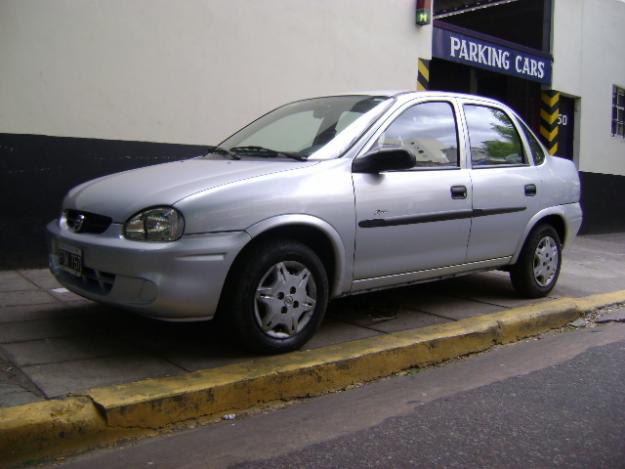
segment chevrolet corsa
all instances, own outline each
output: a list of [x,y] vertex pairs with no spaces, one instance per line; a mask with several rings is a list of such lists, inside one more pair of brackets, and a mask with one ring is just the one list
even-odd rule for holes
[[322,320],[330,298],[495,269],[507,270],[518,293],[531,298],[547,295],[555,285],[560,271],[563,245],[576,235],[582,221],[579,176],[571,161],[549,156],[534,134],[515,112],[497,101],[468,95],[427,92],[395,92],[341,95],[296,101],[269,112],[199,157],[110,175],[77,186],[65,197],[60,218],[47,226],[50,237],[50,268],[58,280],[71,291],[95,301],[125,307],[157,319],[172,321],[200,321],[219,317],[229,323],[244,346],[262,352],[283,352],[297,349],[312,337]]

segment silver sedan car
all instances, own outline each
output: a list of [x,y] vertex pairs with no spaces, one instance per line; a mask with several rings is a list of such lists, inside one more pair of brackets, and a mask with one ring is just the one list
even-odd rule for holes
[[577,233],[582,220],[579,176],[571,161],[549,156],[537,138],[513,110],[494,100],[467,95],[429,92],[376,92],[314,98],[290,103],[267,113],[199,157],[110,175],[76,186],[65,197],[60,218],[49,223],[50,268],[59,281],[70,290],[92,300],[128,308],[157,319],[172,321],[226,320],[245,347],[264,352],[282,352],[297,349],[310,339],[323,319],[328,299],[492,269],[509,270],[513,286],[525,297],[542,297],[550,292],[559,277],[563,246]]

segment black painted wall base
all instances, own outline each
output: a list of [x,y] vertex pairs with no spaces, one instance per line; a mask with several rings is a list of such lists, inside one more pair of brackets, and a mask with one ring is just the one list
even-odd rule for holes
[[205,153],[203,146],[121,141],[29,135],[0,134],[0,269],[39,267],[47,265],[45,238],[45,227],[49,221],[58,216],[63,198],[68,190],[79,183],[107,174],[149,165],[187,158]]
[[625,176],[584,172],[580,172],[581,186],[581,197],[584,219],[580,233],[585,234],[625,231]]
[[[49,221],[58,216],[63,197],[70,188],[80,183],[100,176],[134,168],[192,157],[207,152],[204,146],[57,137],[7,134],[0,133],[0,269],[39,267],[47,265],[45,238],[45,227]],[[582,205],[585,212],[581,233],[597,233],[615,231],[625,231],[625,176],[619,176],[581,172],[580,176],[582,184]]]

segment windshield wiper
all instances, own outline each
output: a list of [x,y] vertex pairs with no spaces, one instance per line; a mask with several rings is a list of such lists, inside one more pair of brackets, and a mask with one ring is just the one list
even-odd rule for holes
[[232,159],[235,160],[239,160],[242,158],[233,152],[224,148],[217,146],[208,146],[207,148],[208,152],[205,156],[212,153],[217,154],[228,156]]
[[300,161],[306,161],[306,158],[298,154],[279,151],[264,147],[260,146],[252,146],[243,146],[233,147],[230,151],[238,155],[247,155],[268,158],[281,157],[293,159]]

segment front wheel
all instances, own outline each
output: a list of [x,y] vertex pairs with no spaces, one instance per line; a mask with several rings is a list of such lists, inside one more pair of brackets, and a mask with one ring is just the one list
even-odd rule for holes
[[561,243],[559,235],[551,225],[538,225],[527,238],[518,261],[510,270],[511,281],[516,290],[525,296],[532,298],[544,297],[553,289],[558,279],[561,267]]
[[327,275],[323,265],[316,254],[306,245],[293,241],[275,241],[258,244],[238,264],[228,288],[228,299],[224,313],[230,316],[234,331],[246,348],[262,353],[280,353],[298,349],[312,337],[322,320],[327,306],[328,296],[328,284]]

